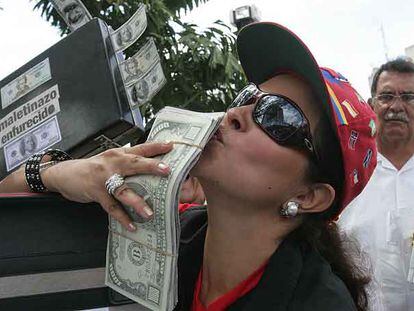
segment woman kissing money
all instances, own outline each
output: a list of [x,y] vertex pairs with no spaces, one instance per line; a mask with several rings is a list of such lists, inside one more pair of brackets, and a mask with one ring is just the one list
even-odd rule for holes
[[[376,117],[344,77],[331,69],[319,68],[310,51],[298,37],[283,26],[264,22],[248,25],[239,32],[237,43],[240,60],[250,83],[241,91],[228,110],[217,133],[204,150],[191,175],[197,177],[204,190],[208,206],[190,208],[181,214],[181,240],[178,264],[179,274],[179,296],[176,310],[367,310],[367,296],[365,286],[370,280],[354,263],[339,234],[335,221],[345,206],[359,194],[369,179],[375,166],[375,154],[367,161],[363,161],[367,153],[375,153],[375,141],[368,123]],[[41,179],[48,190],[58,192],[72,200],[83,202],[95,201],[130,230],[136,229],[120,206],[120,202],[132,206],[145,218],[152,217],[152,213],[141,198],[120,183],[112,185],[114,189],[108,194],[104,183],[116,173],[123,177],[136,174],[169,174],[169,167],[150,157],[168,152],[172,149],[171,144],[156,143],[111,150],[89,159],[65,161],[52,166],[41,173]],[[23,188],[25,173],[21,171],[9,176],[8,189],[3,182],[3,191]],[[358,142],[350,147],[348,141],[352,133],[358,133]],[[352,107],[352,113],[343,107]]]

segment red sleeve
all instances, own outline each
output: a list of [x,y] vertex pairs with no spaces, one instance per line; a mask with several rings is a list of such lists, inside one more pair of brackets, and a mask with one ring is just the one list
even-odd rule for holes
[[178,206],[179,212],[180,214],[184,212],[188,209],[195,206],[201,206],[200,204],[186,203],[179,203],[179,208]]

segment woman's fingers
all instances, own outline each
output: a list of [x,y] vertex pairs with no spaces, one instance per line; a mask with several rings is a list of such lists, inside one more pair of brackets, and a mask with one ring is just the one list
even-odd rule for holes
[[127,159],[126,157],[120,165],[120,169],[121,173],[125,176],[129,176],[139,174],[151,174],[165,176],[170,173],[170,169],[168,165],[158,160],[130,154]]
[[149,219],[153,216],[153,212],[146,202],[146,198],[141,197],[125,185],[122,186],[115,190],[114,196],[110,196],[105,192],[103,196],[101,191],[105,188],[105,183],[115,172],[124,177],[141,174],[148,174],[165,176],[170,173],[170,168],[159,160],[151,157],[167,153],[173,149],[173,143],[158,143],[147,143],[128,148],[119,148],[108,150],[90,159],[89,168],[86,178],[87,181],[85,185],[86,191],[85,197],[89,200],[98,200],[106,212],[116,219],[129,231],[135,231],[136,229],[131,219],[123,208],[121,204],[132,207],[138,215],[145,219]]
[[146,143],[127,148],[125,148],[125,153],[130,153],[144,157],[153,157],[159,155],[164,154],[172,150],[174,144],[170,143],[150,142],[152,143]]
[[136,229],[131,220],[124,210],[123,209],[119,202],[118,202],[112,197],[108,195],[101,199],[100,203],[104,210],[110,215],[120,222],[127,230],[131,231],[135,231]]
[[97,167],[94,171],[107,171],[114,172],[114,171],[123,176],[128,176],[140,174],[168,175],[170,171],[169,167],[158,159],[150,158],[158,155],[165,154],[172,150],[174,144],[170,143],[147,143],[128,148],[119,148],[108,150],[97,156],[96,156],[95,160],[97,160]]
[[153,216],[153,212],[149,205],[146,202],[147,197],[141,197],[137,195],[134,191],[126,186],[122,186],[114,192],[114,196],[118,201],[125,205],[132,207],[138,215],[145,219],[149,219]]

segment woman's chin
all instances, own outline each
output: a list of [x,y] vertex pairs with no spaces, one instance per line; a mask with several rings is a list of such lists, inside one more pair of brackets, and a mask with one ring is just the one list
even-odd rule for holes
[[210,151],[206,149],[204,149],[199,159],[192,169],[191,170],[190,175],[196,177],[200,177],[205,176],[207,172],[213,170],[212,163],[212,155]]

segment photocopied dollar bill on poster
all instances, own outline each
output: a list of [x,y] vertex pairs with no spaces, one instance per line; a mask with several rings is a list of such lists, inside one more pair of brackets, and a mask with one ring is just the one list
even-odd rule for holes
[[162,68],[160,61],[157,61],[153,66],[153,67],[149,69],[147,73],[142,76],[137,82],[131,85],[126,87],[129,103],[132,108],[138,107],[150,101],[160,90],[166,83],[167,81]]
[[2,108],[4,109],[39,86],[51,79],[51,72],[49,59],[47,58],[41,62],[28,70],[4,86],[0,89]]
[[111,33],[111,39],[115,52],[119,52],[124,50],[137,41],[139,37],[143,34],[147,26],[146,6],[141,3],[137,10],[131,18],[117,29]]
[[0,148],[16,139],[29,131],[36,126],[57,114],[60,110],[59,99],[59,93],[58,86],[54,85],[37,96],[9,113],[0,120]]
[[71,30],[74,31],[84,25],[92,19],[91,15],[83,3],[79,0],[51,0],[52,4]]
[[38,126],[4,147],[4,157],[6,161],[6,166],[8,172],[23,163],[33,154],[48,148],[61,141],[61,135],[57,117],[55,116],[46,122]]
[[135,54],[133,56],[122,62],[119,64],[121,74],[125,85],[128,86],[135,83],[142,78],[142,76],[146,74],[157,61],[160,61],[160,57],[157,50],[154,39],[150,38],[146,44]]

